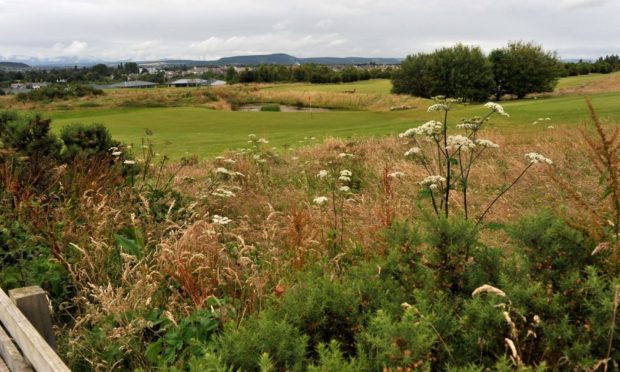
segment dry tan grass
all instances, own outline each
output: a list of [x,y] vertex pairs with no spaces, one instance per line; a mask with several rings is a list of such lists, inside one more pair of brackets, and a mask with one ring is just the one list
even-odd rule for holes
[[265,89],[259,84],[202,88],[167,88],[145,89],[126,89],[106,90],[104,95],[49,102],[18,102],[14,96],[0,96],[0,108],[23,110],[41,110],[50,111],[98,108],[153,107],[198,106],[227,111],[231,110],[231,103],[236,105],[254,103],[277,103],[294,106],[298,105],[328,108],[335,108],[357,110],[386,111],[395,106],[406,106],[417,107],[424,106],[423,99],[404,95],[359,93],[351,94],[340,92],[312,92],[280,91],[269,89]]
[[[305,172],[311,183],[320,169],[331,167],[344,169],[353,165],[364,171],[362,191],[351,196],[344,205],[346,224],[346,239],[354,240],[370,252],[380,250],[382,244],[379,232],[390,219],[419,219],[421,214],[417,208],[419,187],[417,182],[426,175],[421,167],[405,159],[403,154],[409,146],[396,138],[359,140],[328,139],[323,144],[298,150],[267,166],[259,166],[244,157],[237,157],[234,169],[246,175],[235,198],[215,202],[210,208],[243,224],[250,224],[253,228],[238,232],[261,245],[289,250],[294,248],[305,252],[312,247],[311,241],[318,247],[324,246],[327,229],[331,226],[332,217],[329,210],[311,204],[316,192],[289,177]],[[472,217],[479,215],[493,198],[526,167],[524,153],[539,152],[554,160],[554,166],[548,169],[542,166],[532,168],[518,184],[496,204],[486,219],[502,223],[510,222],[522,215],[540,210],[541,206],[555,208],[564,194],[550,179],[547,172],[560,172],[574,178],[587,172],[587,161],[575,147],[584,145],[572,139],[577,131],[569,129],[535,134],[506,134],[490,129],[485,137],[499,144],[500,150],[489,150],[472,172],[470,191]],[[185,192],[197,194],[213,165],[204,162],[201,166],[184,169],[180,176],[190,176],[197,181],[187,186],[180,185]],[[385,182],[385,172],[404,171],[407,177]],[[451,202],[457,214],[463,203],[458,193],[453,193]],[[338,157],[341,152],[353,153],[355,157],[349,164]],[[490,231],[488,237],[503,245],[506,238]],[[584,187],[590,187],[588,177],[580,177]],[[278,212],[268,219],[274,207]]]
[[[79,219],[84,223],[67,228],[64,240],[76,241],[77,259],[71,269],[76,282],[81,283],[76,300],[81,310],[71,331],[76,352],[85,328],[100,321],[103,317],[147,308],[158,289],[167,293],[162,306],[171,319],[178,319],[205,305],[208,298],[226,298],[235,309],[236,320],[261,307],[266,297],[282,295],[297,271],[317,262],[328,262],[326,270],[337,270],[341,259],[359,257],[360,248],[367,256],[384,254],[387,247],[381,232],[394,220],[419,222],[423,217],[419,206],[430,211],[428,201],[419,199],[419,182],[425,175],[424,169],[402,156],[409,146],[403,139],[392,137],[379,139],[327,139],[322,143],[273,156],[267,145],[259,150],[267,163],[258,163],[248,154],[230,153],[225,155],[235,160],[232,164],[222,160],[204,161],[183,168],[174,179],[174,188],[191,198],[191,217],[182,223],[172,221],[160,223],[133,217],[127,206],[147,211],[149,202],[138,196],[129,201],[121,188],[115,193],[92,191],[82,193]],[[472,172],[470,183],[471,216],[480,215],[491,200],[526,167],[525,153],[538,152],[554,160],[553,166],[537,166],[532,168],[519,183],[494,206],[486,221],[507,224],[526,214],[538,212],[545,207],[570,215],[585,217],[585,211],[551,176],[566,180],[588,200],[596,201],[599,190],[595,171],[585,153],[588,144],[579,133],[579,127],[542,132],[507,133],[494,129],[486,130],[484,137],[500,145],[498,150],[488,150]],[[135,226],[145,232],[150,246],[155,248],[142,260],[123,255],[121,280],[109,278],[104,269],[119,226]],[[316,176],[321,169],[329,169],[332,174],[348,168],[361,180],[359,191],[347,196],[335,220],[331,203],[332,195],[323,188]],[[110,339],[139,338],[144,325],[138,321],[119,318],[121,326],[107,331]],[[483,241],[498,249],[512,249],[512,242],[501,230],[483,229],[481,235]],[[241,173],[243,177],[224,179],[213,172],[220,165]],[[216,187],[226,187],[237,195],[229,199],[210,195]],[[330,231],[335,225],[338,229],[338,252],[329,251]],[[459,193],[452,193],[453,214],[460,214],[462,202]],[[327,195],[331,199],[327,206],[316,206],[311,200],[319,194]],[[212,223],[214,213],[231,218],[231,224],[223,226]],[[402,171],[407,175],[401,179],[389,179],[387,172]],[[341,153],[353,154],[354,158],[340,157]]]
[[227,107],[225,101],[219,99],[215,101],[211,98],[223,88],[215,87],[213,88],[175,88],[125,89],[105,90],[103,95],[78,98],[66,100],[57,100],[50,102],[18,102],[14,96],[0,96],[0,108],[23,110],[43,110],[47,111],[68,110],[95,108],[151,107],[199,106],[225,109]]
[[578,85],[560,88],[556,89],[552,95],[584,94],[584,95],[597,93],[616,92],[620,91],[620,73],[613,73],[597,79]]

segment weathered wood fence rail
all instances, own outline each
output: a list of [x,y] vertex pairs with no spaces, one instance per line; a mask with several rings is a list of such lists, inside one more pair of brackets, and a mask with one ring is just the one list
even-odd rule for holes
[[55,352],[56,343],[52,329],[51,320],[45,292],[40,287],[28,287],[10,290],[8,296],[0,287],[0,372],[10,371],[15,372],[29,371],[46,372],[69,372],[68,368]]

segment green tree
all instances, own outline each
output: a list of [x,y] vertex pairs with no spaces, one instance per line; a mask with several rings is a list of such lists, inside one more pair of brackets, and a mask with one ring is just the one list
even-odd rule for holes
[[229,84],[233,84],[238,82],[239,80],[239,75],[235,69],[235,68],[231,66],[226,69],[225,79],[228,85]]
[[490,63],[480,48],[461,44],[458,44],[452,47],[443,48],[433,53],[431,60],[431,70],[434,89],[433,96],[440,95],[462,98],[467,101],[480,101],[487,100],[494,87],[492,68]]
[[539,45],[529,42],[511,42],[505,48],[493,50],[488,57],[493,66],[493,73],[495,81],[495,94],[498,100],[505,94],[515,95],[519,98],[524,98],[528,93],[553,91],[561,71],[559,62],[555,53],[546,51]]
[[414,96],[431,97],[433,93],[433,83],[431,77],[431,55],[422,53],[407,56],[401,63],[400,68],[395,71],[392,78],[393,87],[391,92],[399,94],[409,94]]
[[401,64],[400,69],[394,73],[392,80],[394,93],[402,93],[425,97],[430,97],[440,95],[462,98],[467,101],[479,101],[486,100],[493,90],[494,85],[491,65],[480,48],[458,44],[452,47],[439,49],[430,54],[421,53],[408,56]]
[[135,74],[139,73],[139,68],[136,62],[126,62],[124,65],[124,71],[129,74]]
[[90,68],[90,72],[93,78],[96,79],[102,79],[106,77],[110,74],[110,70],[108,66],[104,64],[96,64]]

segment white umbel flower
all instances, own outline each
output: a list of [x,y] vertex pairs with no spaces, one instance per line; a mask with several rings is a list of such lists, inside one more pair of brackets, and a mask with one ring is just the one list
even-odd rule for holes
[[428,107],[427,112],[442,111],[448,111],[449,109],[449,107],[447,105],[439,103],[437,103]]
[[432,120],[420,126],[415,128],[411,128],[404,132],[398,135],[402,138],[411,137],[417,135],[423,135],[429,137],[437,134],[441,134],[443,130],[443,123],[436,121]]
[[341,186],[339,189],[339,191],[346,193],[349,193],[350,191],[350,187],[346,186]]
[[484,107],[488,108],[494,112],[504,116],[509,116],[509,114],[504,111],[504,108],[500,105],[494,102],[489,102],[485,104]]
[[227,198],[234,197],[235,195],[236,194],[231,191],[223,188],[217,188],[213,193],[212,191],[212,195],[220,197]]
[[121,151],[113,151],[111,155],[115,157],[117,157],[123,154],[122,153]]
[[341,176],[351,177],[352,176],[352,172],[349,170],[342,170],[340,173]]
[[395,171],[388,174],[388,177],[396,179],[403,178],[407,175],[403,172],[399,171]]
[[135,161],[131,160],[125,160],[123,163],[123,164],[128,165],[135,165]]
[[536,164],[540,163],[553,164],[552,160],[551,160],[540,154],[533,152],[525,154],[526,158],[530,164]]
[[469,122],[465,122],[463,123],[457,124],[456,127],[458,129],[473,130],[471,131],[477,130],[480,126],[480,124],[476,123]]
[[438,175],[433,175],[435,176],[427,176],[426,178],[419,182],[419,185],[427,187],[432,190],[434,190],[438,188],[443,185],[446,181],[447,180],[443,177]]
[[222,216],[218,215],[213,215],[212,219],[212,223],[220,225],[226,225],[228,224],[233,221],[227,217]]
[[421,151],[422,150],[418,147],[412,147],[404,153],[405,158],[406,157],[418,155]]
[[315,198],[314,197],[313,202],[316,204],[320,206],[325,204],[329,199],[325,196],[319,196]]
[[415,131],[416,128],[412,128],[408,129],[404,132],[399,134],[400,139],[401,138],[412,137],[416,134]]
[[499,145],[498,145],[493,142],[489,140],[483,139],[478,139],[475,141],[476,145],[487,148],[499,148]]
[[452,136],[447,136],[447,143],[446,150],[456,150],[467,151],[471,149],[475,148],[476,144],[467,137],[460,135],[456,135]]
[[322,179],[326,178],[329,174],[330,173],[326,170],[320,170],[318,174],[317,175],[318,178]]

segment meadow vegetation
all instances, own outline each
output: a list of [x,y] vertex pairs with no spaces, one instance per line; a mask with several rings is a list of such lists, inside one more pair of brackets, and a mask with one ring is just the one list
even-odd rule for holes
[[[53,133],[49,119],[7,111],[0,114],[0,195],[2,227],[0,234],[1,287],[5,289],[34,284],[44,286],[52,299],[62,358],[75,370],[159,369],[182,370],[308,370],[317,371],[478,370],[615,369],[619,359],[616,311],[620,304],[618,132],[613,119],[599,118],[589,101],[575,100],[590,117],[586,125],[559,125],[571,120],[544,117],[539,108],[566,97],[514,102],[506,105],[462,106],[460,102],[439,97],[416,112],[345,112],[333,121],[345,120],[345,115],[393,115],[385,127],[391,135],[378,138],[308,138],[309,145],[294,149],[277,146],[265,133],[245,133],[236,148],[209,159],[186,155],[171,161],[154,145],[157,133],[146,131],[132,144],[115,141],[104,126],[75,124]],[[286,113],[218,113],[232,115],[282,115]],[[558,116],[569,104],[558,103]],[[606,108],[604,96],[593,100]],[[510,121],[522,115],[513,129]]]
[[[201,89],[118,90],[97,96],[47,102],[19,102],[13,97],[1,97],[0,119],[0,288],[40,285],[50,294],[61,356],[73,370],[319,371],[498,370],[614,370],[620,359],[616,315],[620,300],[620,202],[618,90],[613,88],[617,73],[563,78],[556,92],[502,104],[473,105],[439,96],[433,100],[390,94],[387,79],[341,84],[267,84]],[[278,112],[280,105],[339,108],[329,112]],[[253,102],[268,112],[231,112],[232,108]],[[24,112],[45,109],[45,116]],[[592,94],[586,102],[579,93]]]

